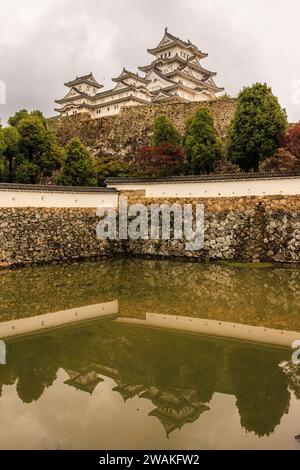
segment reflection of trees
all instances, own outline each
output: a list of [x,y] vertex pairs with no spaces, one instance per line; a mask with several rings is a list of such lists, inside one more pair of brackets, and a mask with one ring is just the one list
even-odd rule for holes
[[280,365],[287,377],[290,390],[293,391],[297,399],[300,399],[300,365],[296,365],[286,361],[281,364]]
[[71,371],[86,378],[91,377],[94,381],[97,374],[112,377],[116,381],[115,393],[121,393],[123,397],[139,396],[142,391],[156,390],[155,399],[151,399],[151,393],[146,394],[157,408],[157,396],[160,401],[169,399],[172,394],[172,401],[187,399],[191,406],[195,406],[195,415],[201,403],[208,403],[215,392],[236,394],[242,426],[260,436],[269,435],[280,422],[283,415],[288,411],[290,395],[287,388],[288,382],[285,373],[277,365],[286,359],[287,352],[278,349],[219,340],[150,329],[102,325],[70,328],[43,336],[28,338],[9,343],[9,362],[0,368],[0,390],[3,385],[16,383],[18,395],[23,402],[29,403],[40,398],[47,387],[52,386],[59,368]]
[[237,400],[237,405],[241,418],[241,425],[249,432],[253,431],[259,436],[268,436],[273,432],[276,426],[280,424],[282,416],[289,411],[290,394],[287,387],[287,380],[283,372],[278,366],[282,358],[282,352],[267,348],[261,349],[254,349],[248,346],[238,349],[232,351],[229,360],[229,371],[233,387],[233,392],[236,396]]
[[21,400],[25,403],[29,403],[37,400],[43,395],[44,389],[51,386],[56,378],[56,374],[59,366],[59,363],[57,355],[59,351],[57,350],[58,344],[50,337],[41,337],[16,343],[12,349],[9,362],[14,370],[14,376],[17,380],[16,389]]

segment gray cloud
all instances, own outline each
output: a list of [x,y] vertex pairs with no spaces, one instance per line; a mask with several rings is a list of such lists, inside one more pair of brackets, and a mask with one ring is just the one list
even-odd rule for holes
[[12,0],[8,2],[0,1],[1,13],[0,47],[0,80],[5,81],[7,88],[7,105],[0,105],[0,116],[5,119],[20,108],[40,109],[48,116],[54,115],[54,100],[65,95],[63,83],[76,75],[92,71],[100,82],[111,87],[110,78],[118,75],[123,66],[136,70],[138,65],[146,65],[151,59],[146,50],[159,42],[165,26],[174,34],[193,41],[203,50],[209,53],[209,57],[202,64],[218,73],[217,83],[225,88],[229,94],[236,95],[243,86],[258,81],[265,81],[270,85],[282,104],[287,110],[291,121],[298,121],[300,117],[300,83],[300,62],[297,56],[299,39],[298,34],[298,19],[300,15],[300,5],[298,0],[288,0],[283,4],[278,0],[171,0],[45,0]]

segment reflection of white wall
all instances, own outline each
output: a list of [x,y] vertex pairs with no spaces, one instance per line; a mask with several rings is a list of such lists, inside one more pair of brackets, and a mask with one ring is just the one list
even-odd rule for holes
[[120,317],[114,322],[124,324],[159,328],[212,336],[230,338],[244,341],[248,341],[286,347],[290,348],[294,340],[299,338],[300,332],[284,331],[257,326],[226,322],[216,320],[202,319],[189,317],[150,313],[146,313],[146,320]]
[[62,192],[33,191],[0,190],[0,207],[29,207],[62,208],[80,208],[117,207],[118,201],[118,194],[113,192],[92,192],[88,193],[80,192]]
[[0,363],[1,365],[5,365],[6,363],[6,347],[5,342],[1,340],[0,343]]
[[106,186],[120,190],[146,190],[146,197],[208,197],[239,197],[248,196],[281,195],[300,195],[300,177],[293,178],[278,178],[268,179],[220,181],[200,182],[149,183],[133,184],[118,184],[118,182]]
[[107,320],[114,319],[118,316],[118,301],[114,299],[114,301],[71,309],[50,313],[4,322],[0,322],[0,338],[8,338],[54,328],[56,328],[78,323],[102,318]]
[[0,104],[6,104],[6,87],[5,83],[1,80],[0,81]]

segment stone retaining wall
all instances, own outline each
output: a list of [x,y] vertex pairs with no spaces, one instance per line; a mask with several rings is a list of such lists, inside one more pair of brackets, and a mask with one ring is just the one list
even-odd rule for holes
[[126,254],[157,256],[180,256],[205,260],[222,260],[248,262],[271,262],[294,263],[300,262],[300,196],[276,196],[229,198],[174,198],[162,199],[146,198],[144,191],[122,191],[122,196],[127,198],[129,203],[141,203],[147,206],[154,204],[203,204],[205,209],[205,240],[204,249],[199,252],[189,252],[185,250],[185,241],[174,240],[168,241],[126,241]]
[[91,258],[105,255],[109,253],[109,246],[107,242],[100,242],[96,237],[95,228],[98,220],[94,209],[26,208],[0,208],[0,266],[12,265],[41,264],[57,261],[62,261]]
[[167,203],[194,204],[205,204],[205,243],[203,251],[189,252],[185,250],[185,240],[171,240],[167,241],[153,240],[98,241],[96,234],[96,228],[99,220],[96,214],[96,209],[28,208],[0,208],[0,266],[34,264],[108,256],[132,256],[185,257],[197,260],[221,260],[251,262],[257,261],[288,263],[300,263],[300,196],[293,196],[225,198],[215,198],[157,199],[145,198],[143,191],[124,192],[120,194],[127,197],[129,203],[142,203],[146,205]]
[[156,104],[123,108],[118,115],[96,119],[90,119],[88,115],[84,114],[69,117],[53,119],[51,122],[55,129],[60,144],[64,145],[73,137],[79,137],[84,144],[90,148],[95,156],[111,155],[122,157],[133,154],[137,149],[142,146],[151,145],[154,121],[155,117],[159,114],[165,114],[175,125],[183,135],[187,118],[193,114],[199,107],[205,107],[209,109],[213,117],[216,130],[221,138],[225,137],[236,108],[236,99],[220,99],[212,102]]

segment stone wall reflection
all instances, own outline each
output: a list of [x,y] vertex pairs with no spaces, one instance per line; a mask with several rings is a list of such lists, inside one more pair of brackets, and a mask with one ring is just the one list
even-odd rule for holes
[[133,259],[129,260],[116,259],[55,266],[50,266],[10,271],[0,276],[0,317],[1,321],[104,302],[118,298],[121,316],[143,318],[146,312],[180,315],[234,322],[287,330],[300,331],[300,269],[266,268],[261,269],[230,267],[215,265],[206,266],[195,263]]

